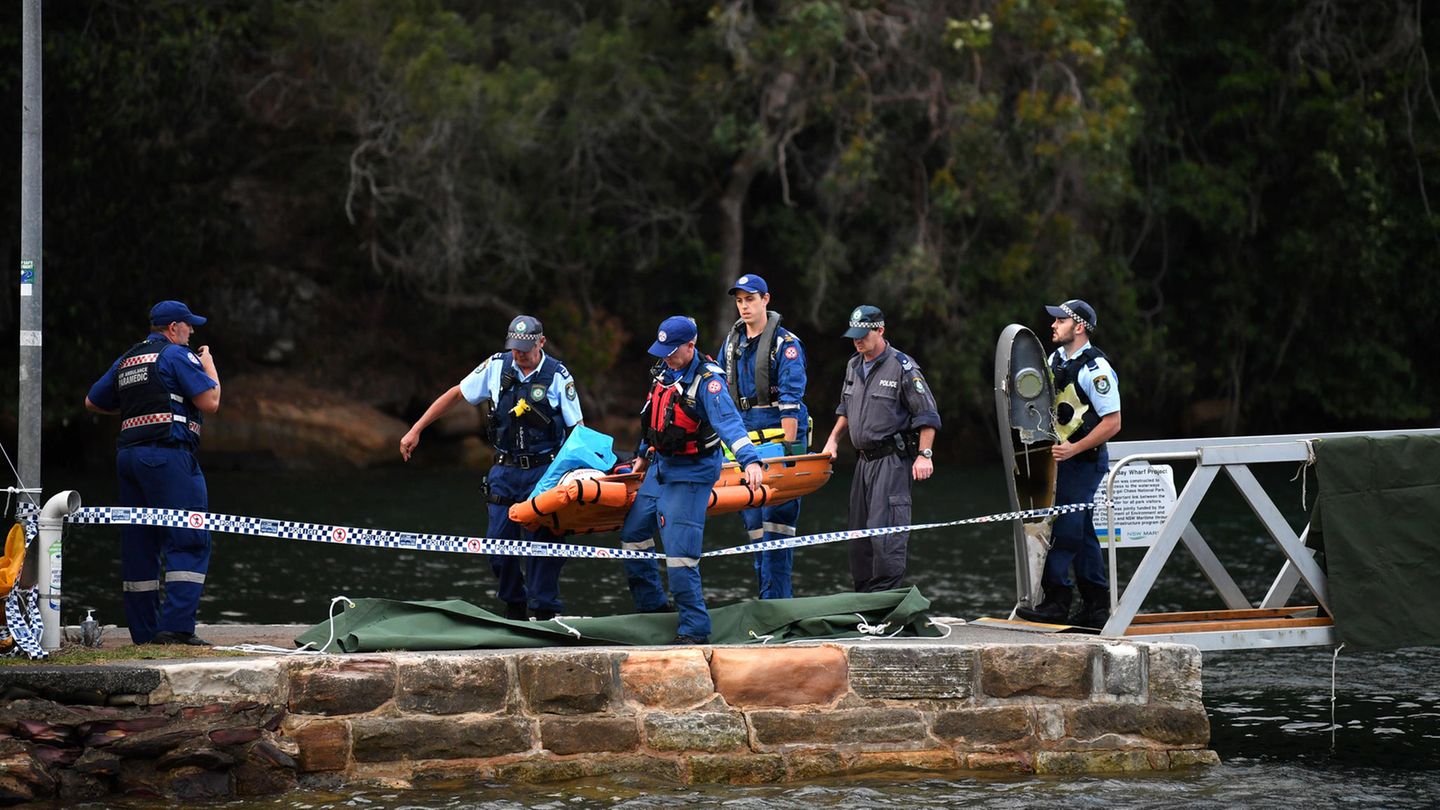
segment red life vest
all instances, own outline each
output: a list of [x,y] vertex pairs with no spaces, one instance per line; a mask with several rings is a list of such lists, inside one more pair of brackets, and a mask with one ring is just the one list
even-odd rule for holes
[[695,395],[706,373],[698,371],[682,395],[679,381],[668,385],[656,380],[649,395],[644,414],[645,439],[657,452],[669,456],[694,456],[714,451],[721,439],[710,425],[699,418]]

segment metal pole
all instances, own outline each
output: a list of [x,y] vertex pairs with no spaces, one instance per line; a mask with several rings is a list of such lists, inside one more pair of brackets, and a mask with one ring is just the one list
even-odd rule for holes
[[41,0],[25,0],[23,16],[23,80],[22,115],[20,290],[18,449],[19,487],[41,488],[42,294],[42,147]]

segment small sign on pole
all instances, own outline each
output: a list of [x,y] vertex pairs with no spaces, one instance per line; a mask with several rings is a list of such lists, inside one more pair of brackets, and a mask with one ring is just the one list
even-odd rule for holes
[[[1167,517],[1173,510],[1176,500],[1176,491],[1172,466],[1137,463],[1124,467],[1114,480],[1114,524],[1117,548],[1148,547],[1159,533]],[[1098,507],[1091,514],[1098,539],[1103,544],[1110,542],[1107,508]],[[1103,480],[1095,494],[1095,502],[1101,502],[1106,496],[1106,488]]]

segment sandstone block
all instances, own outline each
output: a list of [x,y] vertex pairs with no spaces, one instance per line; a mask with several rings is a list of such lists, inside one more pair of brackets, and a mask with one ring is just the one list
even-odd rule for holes
[[796,780],[805,780],[821,778],[835,775],[845,772],[847,765],[839,751],[814,749],[787,752],[785,756],[788,765],[790,777]]
[[1107,645],[1101,649],[1104,674],[1104,689],[1107,694],[1125,698],[1138,698],[1143,696],[1145,685],[1145,656],[1139,648],[1126,644]]
[[816,647],[764,648],[715,648],[712,653],[711,668],[716,688],[731,706],[788,706],[810,704],[830,704],[845,694],[848,688],[846,656],[842,649],[829,645]]
[[1221,761],[1217,753],[1212,750],[1175,750],[1169,752],[1168,765],[1169,769],[1178,769],[1202,766],[1214,766],[1219,765]]
[[856,754],[852,759],[847,772],[855,774],[870,774],[930,772],[941,773],[959,769],[960,762],[952,750],[928,750],[893,752],[868,752]]
[[496,779],[505,783],[520,783],[524,784],[574,780],[588,776],[587,761],[580,759],[559,760],[546,758],[533,758],[496,766]]
[[1208,717],[1203,707],[1197,706],[1183,707],[1149,704],[1091,704],[1068,709],[1070,735],[1080,741],[1098,738],[1108,733],[1138,735],[1169,745],[1187,745],[1202,746],[1208,743],[1210,731]]
[[921,743],[927,739],[927,733],[918,711],[898,708],[873,708],[841,711],[755,711],[748,714],[758,744],[767,746],[793,744],[831,745],[898,743]]
[[283,725],[284,733],[297,744],[299,750],[296,758],[301,771],[308,773],[323,771],[341,771],[347,767],[350,755],[351,741],[349,722],[345,720],[302,719],[291,716]]
[[510,689],[510,678],[506,660],[500,656],[470,657],[429,657],[397,658],[398,687],[395,705],[402,710],[438,714],[449,714],[501,711],[506,707]]
[[1070,775],[1102,773],[1133,773],[1153,770],[1145,751],[1066,752],[1042,751],[1035,755],[1035,772],[1039,774]]
[[605,711],[619,700],[618,655],[609,653],[566,652],[562,653],[537,653],[522,655],[518,661],[519,682],[526,706],[532,713],[575,714]]
[[490,757],[529,750],[532,746],[530,721],[519,717],[493,717],[440,718],[418,717],[391,718],[375,717],[357,718],[351,721],[353,758],[358,762],[395,762],[411,760]]
[[985,707],[938,712],[932,722],[932,730],[939,739],[957,742],[961,747],[982,746],[997,746],[1030,739],[1035,733],[1028,710],[1023,706],[1007,706],[1003,707]]
[[722,752],[745,748],[748,744],[748,734],[743,716],[738,713],[726,712],[705,712],[701,713],[668,714],[658,713],[647,714],[644,719],[646,740],[650,748],[663,751],[691,751]]
[[598,752],[632,751],[639,747],[639,734],[634,717],[562,717],[551,716],[542,718],[540,722],[541,743],[543,747],[558,755]]
[[207,661],[161,666],[162,684],[152,695],[163,695],[167,700],[198,702],[251,699],[270,704],[284,704],[286,675],[281,661],[273,659],[246,659],[242,661],[232,660]]
[[716,692],[709,665],[702,650],[693,648],[629,652],[619,667],[624,697],[654,708],[675,709],[691,707],[710,699]]
[[1201,657],[1197,648],[1188,645],[1170,644],[1147,644],[1149,701],[1157,703],[1168,703],[1180,705],[1198,705],[1202,703]]
[[372,711],[391,700],[395,694],[396,680],[394,662],[386,660],[344,660],[333,663],[329,662],[315,666],[298,668],[291,673],[289,711],[303,714],[340,715],[361,714]]
[[968,699],[973,695],[976,657],[975,651],[967,648],[923,647],[873,647],[855,646],[848,649],[849,684],[854,692],[864,698],[897,699]]
[[981,653],[981,685],[985,694],[995,697],[1036,696],[1080,699],[1087,698],[1091,691],[1091,648],[1087,645],[1015,645],[984,648]]
[[691,780],[696,783],[754,784],[783,781],[785,775],[785,762],[779,754],[745,754],[741,755],[703,754],[689,759]]
[[964,767],[969,770],[982,771],[996,771],[1016,773],[1027,773],[1035,770],[1030,753],[1022,752],[998,753],[984,752],[973,752],[964,755]]

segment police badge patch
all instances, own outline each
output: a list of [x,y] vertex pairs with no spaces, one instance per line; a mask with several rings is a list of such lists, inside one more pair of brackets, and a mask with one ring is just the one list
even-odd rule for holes
[[573,401],[576,396],[574,381],[567,383],[565,391],[565,395],[567,399]]
[[547,388],[545,386],[536,384],[532,386],[529,393],[530,399],[536,402],[538,402],[545,398]]
[[1093,384],[1097,393],[1104,395],[1109,393],[1111,389],[1111,383],[1106,375],[1094,377]]
[[915,388],[918,392],[923,394],[925,390],[923,382],[917,377],[914,381]]

